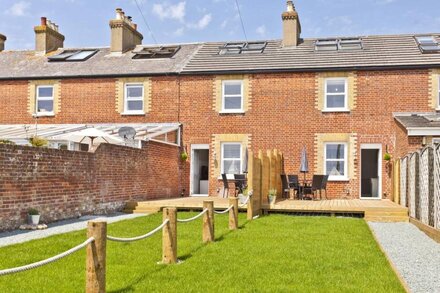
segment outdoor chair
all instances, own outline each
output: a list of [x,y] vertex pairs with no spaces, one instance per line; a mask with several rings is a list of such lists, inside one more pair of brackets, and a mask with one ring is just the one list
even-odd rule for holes
[[235,184],[235,190],[236,196],[241,193],[243,193],[243,190],[246,189],[247,185],[246,182],[246,175],[242,174],[234,174]]
[[288,180],[287,175],[283,174],[281,174],[282,188],[282,198],[284,198],[289,199],[290,195],[290,188]]
[[320,199],[321,197],[321,189],[324,175],[313,175],[312,182],[312,184],[313,185],[304,187],[304,193],[307,194],[311,194],[313,199],[315,198],[315,195],[318,190],[320,194]]
[[288,175],[289,188],[294,190],[294,196],[299,199],[300,193],[300,188],[298,175]]
[[324,196],[325,194],[325,199],[327,199],[327,192],[326,187],[327,189],[327,184],[329,176],[330,175],[324,175],[322,179],[322,181],[320,193],[320,198],[321,196],[321,190],[324,190],[325,191]]
[[221,174],[223,185],[224,186],[223,193],[223,198],[228,197],[229,195],[229,184],[226,174]]

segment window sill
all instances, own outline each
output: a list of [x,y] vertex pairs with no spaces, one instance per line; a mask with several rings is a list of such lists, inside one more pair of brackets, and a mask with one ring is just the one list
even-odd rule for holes
[[144,116],[147,114],[144,112],[124,112],[122,113],[121,114],[121,115],[126,116]]
[[337,178],[333,178],[329,177],[328,180],[330,182],[346,182],[350,181],[350,179],[346,177]]
[[352,112],[348,109],[325,109],[320,112],[324,113],[348,113]]
[[224,111],[220,111],[219,114],[245,114],[245,111],[244,110],[236,111],[228,111],[222,110]]
[[31,115],[34,117],[38,117],[36,118],[43,117],[54,117],[55,115],[55,113],[51,112],[47,112],[49,113],[35,113]]

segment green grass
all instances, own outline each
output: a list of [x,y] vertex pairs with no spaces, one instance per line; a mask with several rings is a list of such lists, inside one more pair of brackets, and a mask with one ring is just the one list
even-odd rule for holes
[[[161,258],[161,237],[160,233],[148,239],[129,244],[107,242],[107,292],[287,292],[404,292],[403,288],[375,242],[365,222],[361,219],[312,217],[296,217],[280,215],[272,215],[249,222],[245,221],[245,215],[240,214],[240,230],[231,232],[227,229],[227,215],[215,215],[216,242],[205,246],[201,241],[201,220],[178,225],[178,255],[183,264],[167,266],[156,264]],[[60,261],[38,269],[14,275],[0,277],[0,292],[83,292],[85,285],[85,249]],[[71,248],[85,240],[85,230],[0,248],[0,269],[23,265],[49,257]],[[141,235],[155,227],[161,222],[161,214],[110,224],[108,229],[109,235],[125,237]],[[188,217],[195,214],[179,213],[179,218]]]

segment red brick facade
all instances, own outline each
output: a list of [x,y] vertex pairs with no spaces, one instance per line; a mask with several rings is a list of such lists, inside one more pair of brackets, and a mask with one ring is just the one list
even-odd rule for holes
[[[342,133],[353,134],[357,140],[354,160],[355,178],[345,182],[330,182],[328,189],[330,198],[359,198],[360,145],[366,143],[381,144],[383,152],[387,149],[394,156],[394,149],[400,139],[394,125],[393,112],[416,112],[430,111],[429,70],[390,70],[388,71],[356,71],[356,85],[357,95],[354,109],[347,113],[323,113],[316,107],[317,73],[258,74],[250,75],[252,92],[250,110],[243,114],[220,114],[213,109],[213,86],[214,76],[180,76],[152,77],[151,112],[143,116],[122,116],[115,110],[115,79],[70,79],[61,81],[61,112],[52,118],[39,118],[39,123],[82,123],[103,122],[107,123],[150,122],[179,122],[183,124],[182,142],[189,152],[192,144],[212,144],[213,134],[249,134],[251,150],[279,149],[285,156],[285,173],[298,174],[300,151],[304,145],[307,149],[311,176],[314,172],[314,163],[316,159],[315,135],[321,133]],[[27,111],[27,101],[28,97],[26,81],[0,81],[1,103],[0,124],[23,123],[34,123],[34,120]],[[181,178],[179,193],[185,188],[185,195],[189,194],[190,160],[180,166]],[[383,163],[383,193],[389,193],[391,189],[391,180]],[[210,176],[210,195],[216,195],[219,184],[218,179]],[[215,165],[210,155],[210,169]]]
[[95,153],[65,151],[50,149],[16,146],[0,145],[0,230],[15,228],[24,222],[27,210],[34,207],[40,211],[42,221],[46,222],[74,217],[86,214],[93,214],[121,210],[128,200],[142,200],[175,197],[179,195],[179,171],[178,148],[171,146],[150,142],[141,149],[129,148],[105,144],[100,145]]

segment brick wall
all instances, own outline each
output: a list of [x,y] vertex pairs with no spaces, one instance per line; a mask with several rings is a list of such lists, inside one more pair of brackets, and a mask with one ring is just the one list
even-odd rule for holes
[[[363,143],[381,144],[383,153],[387,149],[393,156],[398,137],[394,125],[393,112],[427,112],[433,110],[429,83],[430,77],[429,70],[390,70],[388,71],[355,71],[356,98],[354,108],[350,113],[322,113],[317,107],[317,94],[318,74],[312,73],[260,74],[248,75],[251,91],[248,111],[244,114],[220,114],[213,108],[214,100],[214,87],[217,76],[212,75],[198,76],[168,76],[151,78],[152,83],[151,112],[143,116],[122,116],[116,111],[115,90],[116,79],[70,79],[61,81],[61,106],[59,115],[52,118],[39,118],[39,123],[116,123],[181,122],[183,126],[183,142],[190,154],[191,144],[211,144],[210,165],[212,175],[216,163],[212,158],[212,139],[215,134],[247,134],[250,138],[250,148],[254,151],[270,149],[279,149],[285,156],[285,169],[287,173],[298,174],[300,153],[303,146],[307,147],[310,170],[309,179],[315,171],[316,152],[315,139],[316,134],[343,133],[349,134],[356,138],[354,160],[355,176],[346,182],[330,182],[328,188],[330,198],[358,198],[359,192],[360,148]],[[0,98],[2,102],[0,109],[0,123],[35,123],[27,111],[27,81],[0,81]],[[190,188],[190,157],[188,162],[180,165],[182,176],[180,180],[179,193],[184,189],[187,196]],[[390,176],[383,163],[383,192],[389,193],[391,186]],[[222,185],[214,175],[210,176],[210,195],[217,195],[217,189]]]
[[103,213],[121,210],[127,201],[175,197],[179,195],[179,171],[178,148],[153,142],[146,143],[143,149],[137,149],[105,144],[101,144],[95,153],[65,151],[50,149],[16,146],[0,145],[0,230],[15,228],[25,221],[26,213],[29,208],[37,208],[41,214],[41,221],[46,222],[75,217],[86,214]]

